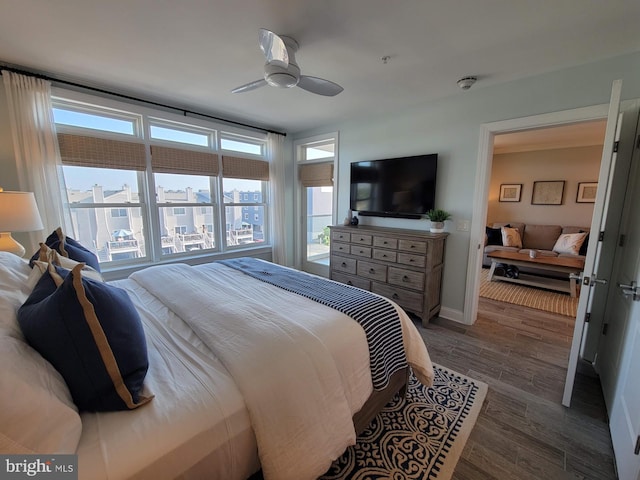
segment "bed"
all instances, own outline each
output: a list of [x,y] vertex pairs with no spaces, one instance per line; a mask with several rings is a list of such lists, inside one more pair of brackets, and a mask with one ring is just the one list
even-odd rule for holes
[[[234,267],[218,262],[196,266],[177,264],[150,267],[108,285],[127,292],[143,327],[148,363],[137,409],[93,412],[78,410],[62,375],[26,342],[15,313],[33,295],[34,273],[25,260],[0,251],[0,361],[9,368],[0,369],[0,453],[77,453],[80,479],[169,478],[246,479],[262,468],[265,479],[311,479],[323,474],[379,410],[405,383],[409,368],[396,369],[383,383],[373,379],[369,340],[364,328],[339,310],[250,275]],[[423,340],[407,314],[389,301],[400,322],[399,340],[408,365],[424,384],[433,380],[433,369]],[[264,261],[265,270],[273,266]]]

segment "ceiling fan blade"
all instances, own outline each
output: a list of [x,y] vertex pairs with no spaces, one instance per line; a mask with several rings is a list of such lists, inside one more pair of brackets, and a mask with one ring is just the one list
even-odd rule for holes
[[260,29],[259,34],[259,45],[267,60],[267,63],[277,65],[285,68],[288,66],[289,62],[288,54],[286,46],[283,40],[276,34],[266,29]]
[[313,93],[325,96],[334,96],[343,91],[343,87],[333,82],[321,78],[303,75],[301,75],[297,86],[312,93]]
[[263,86],[264,86],[268,85],[265,79],[260,79],[244,85],[235,88],[230,92],[235,93],[241,93],[253,90]]

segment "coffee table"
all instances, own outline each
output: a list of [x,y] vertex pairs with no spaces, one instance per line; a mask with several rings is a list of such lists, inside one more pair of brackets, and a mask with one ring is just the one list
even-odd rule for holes
[[[528,253],[524,253],[504,251],[497,251],[487,254],[492,261],[488,277],[489,281],[503,281],[521,284],[569,293],[571,297],[577,297],[577,290],[576,279],[570,276],[571,273],[578,273],[584,269],[584,258],[579,258],[544,256],[539,255],[535,258],[531,258]],[[568,275],[566,280],[536,276],[531,274],[521,273],[518,278],[512,278],[494,275],[496,266],[500,263],[518,266],[534,267],[538,269],[550,271]]]

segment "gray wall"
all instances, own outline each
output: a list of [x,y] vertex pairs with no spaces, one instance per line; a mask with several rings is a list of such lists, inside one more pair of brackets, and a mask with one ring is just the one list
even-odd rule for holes
[[[448,236],[442,297],[443,309],[463,312],[469,244],[469,233],[454,230],[458,221],[472,218],[480,124],[594,105],[608,103],[613,80],[620,78],[624,80],[623,99],[640,98],[640,53],[636,53],[484,88],[481,80],[469,91],[461,91],[456,95],[433,102],[421,104],[417,97],[414,109],[390,113],[377,119],[361,118],[295,133],[294,139],[337,130],[340,134],[339,154],[340,162],[337,174],[338,198],[337,212],[346,212],[349,204],[349,163],[356,161],[398,156],[433,153],[439,153],[436,207],[445,209],[453,213],[453,219],[447,223]],[[403,220],[366,217],[363,221],[369,224],[426,230],[430,222],[422,220]]]

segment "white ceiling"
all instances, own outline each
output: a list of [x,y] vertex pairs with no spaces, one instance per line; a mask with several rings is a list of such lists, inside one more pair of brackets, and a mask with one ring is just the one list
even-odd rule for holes
[[[0,0],[0,61],[62,78],[291,133],[347,119],[363,117],[400,109],[447,96],[465,94],[456,85],[456,80],[468,74],[480,77],[473,89],[640,50],[640,2],[635,0],[586,1],[582,0],[201,0],[166,1],[148,0]],[[296,58],[304,74],[329,79],[345,87],[337,97],[321,97],[296,88],[281,90],[270,86],[241,94],[231,94],[230,89],[262,77],[264,58],[257,45],[258,29],[262,27],[293,37],[301,44]],[[382,62],[383,55],[391,57],[387,65]]]

